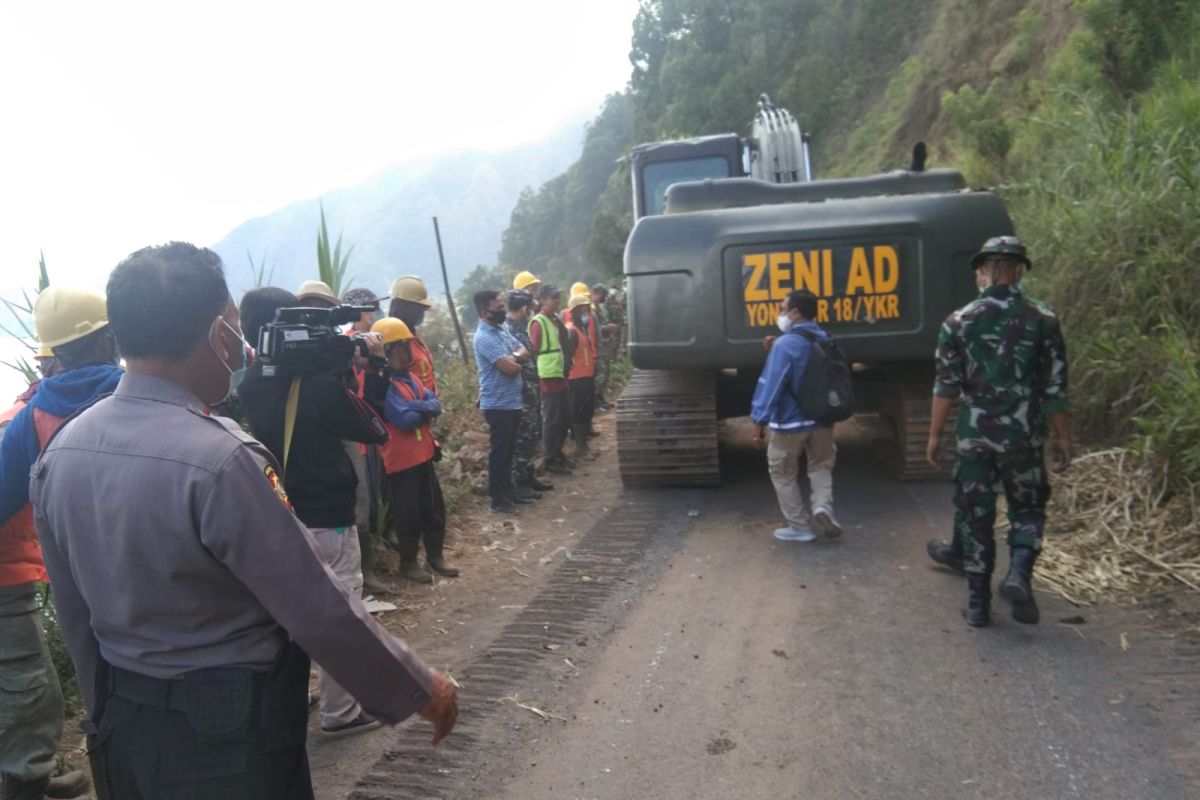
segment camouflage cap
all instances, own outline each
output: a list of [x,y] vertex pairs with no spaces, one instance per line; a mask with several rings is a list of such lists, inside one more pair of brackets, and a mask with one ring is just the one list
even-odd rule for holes
[[368,289],[364,288],[353,288],[344,292],[341,299],[344,304],[358,306],[368,306],[378,304],[381,300],[375,293]]
[[978,268],[987,256],[994,255],[1004,255],[1011,256],[1025,265],[1027,269],[1032,269],[1032,263],[1027,254],[1026,248],[1018,237],[1010,235],[990,237],[984,244],[980,251],[971,258],[971,268]]
[[509,307],[521,308],[534,303],[534,298],[532,293],[525,290],[517,289],[509,292],[507,296],[507,303]]

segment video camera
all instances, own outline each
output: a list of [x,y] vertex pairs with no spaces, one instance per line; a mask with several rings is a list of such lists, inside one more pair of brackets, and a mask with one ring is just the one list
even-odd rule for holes
[[341,305],[331,308],[295,307],[278,309],[273,320],[262,327],[256,354],[264,369],[264,375],[273,375],[282,369],[292,374],[335,371],[346,368],[356,352],[366,357],[368,353],[367,343],[360,334],[345,335],[339,332],[338,327],[360,320],[362,313],[375,311],[374,307],[364,306]]

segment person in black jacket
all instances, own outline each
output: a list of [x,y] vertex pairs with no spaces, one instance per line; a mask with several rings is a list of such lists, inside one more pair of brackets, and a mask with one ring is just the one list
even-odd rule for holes
[[[237,391],[252,434],[271,451],[283,468],[283,486],[297,516],[311,530],[324,561],[352,594],[360,595],[362,589],[361,552],[356,526],[357,474],[342,442],[347,440],[369,444],[382,444],[388,435],[381,419],[367,403],[347,389],[342,371],[310,371],[302,375],[291,443],[285,448],[285,415],[292,374],[264,375],[262,363],[252,363]],[[320,706],[322,731],[331,735],[362,730],[378,725],[348,693],[322,672]],[[280,288],[262,288],[247,292],[240,306],[245,333],[257,344],[262,327],[273,318],[277,309],[299,305],[295,296]],[[374,356],[382,357],[383,346],[376,337],[367,340]]]

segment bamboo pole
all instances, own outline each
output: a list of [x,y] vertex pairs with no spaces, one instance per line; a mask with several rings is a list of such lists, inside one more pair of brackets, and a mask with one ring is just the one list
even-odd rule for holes
[[433,223],[445,289],[449,310],[459,343],[461,353],[464,363],[470,363],[463,333],[458,316],[454,300],[451,292],[443,249],[438,220],[434,215]]

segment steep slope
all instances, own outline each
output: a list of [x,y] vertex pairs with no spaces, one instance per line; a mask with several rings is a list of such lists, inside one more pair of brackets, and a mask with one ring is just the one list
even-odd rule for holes
[[413,273],[440,285],[441,279],[431,217],[439,216],[452,286],[477,264],[492,262],[500,244],[501,233],[523,186],[538,185],[563,169],[579,156],[583,122],[568,125],[547,138],[502,152],[466,152],[406,163],[374,179],[292,204],[269,215],[244,222],[213,247],[227,264],[230,284],[238,293],[252,287],[256,281],[247,254],[259,263],[265,256],[272,284],[294,289],[301,281],[316,277],[315,241],[319,217],[318,202],[323,203],[332,236],[342,231],[345,245],[355,245],[350,265],[350,283],[386,292],[393,277]]

